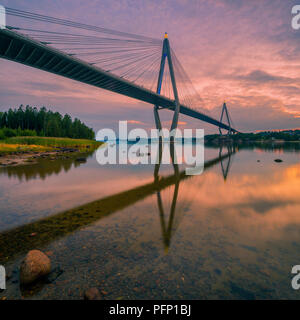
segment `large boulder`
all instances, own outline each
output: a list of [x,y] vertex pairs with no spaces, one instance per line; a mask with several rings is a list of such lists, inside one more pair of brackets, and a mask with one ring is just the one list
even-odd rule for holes
[[42,252],[38,250],[30,250],[21,264],[20,269],[20,283],[23,285],[27,285],[32,283],[38,279],[49,274],[51,270],[51,262],[49,258]]

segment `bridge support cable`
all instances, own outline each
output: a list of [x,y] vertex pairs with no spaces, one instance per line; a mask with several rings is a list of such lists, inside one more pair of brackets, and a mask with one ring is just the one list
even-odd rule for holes
[[61,25],[65,27],[70,27],[101,33],[121,37],[125,37],[133,39],[136,41],[142,41],[152,43],[159,43],[159,41],[150,37],[143,36],[126,32],[122,32],[110,29],[89,25],[82,23],[66,20],[45,15],[43,15],[17,9],[11,8],[6,7],[6,11],[7,15],[9,15],[25,19],[35,20],[35,21],[51,23],[52,24]]
[[193,82],[190,78],[182,65],[176,55],[173,49],[171,49],[173,63],[176,76],[176,81],[181,103],[190,108],[196,111],[198,111],[208,116],[211,116],[211,112],[208,108],[204,106],[204,102]]

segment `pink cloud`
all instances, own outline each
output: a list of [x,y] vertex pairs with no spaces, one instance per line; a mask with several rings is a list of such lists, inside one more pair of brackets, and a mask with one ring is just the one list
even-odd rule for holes
[[144,122],[136,120],[127,120],[127,123],[134,124],[144,124]]

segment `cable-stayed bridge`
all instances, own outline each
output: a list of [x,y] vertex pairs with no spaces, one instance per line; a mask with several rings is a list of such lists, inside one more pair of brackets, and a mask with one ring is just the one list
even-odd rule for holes
[[[174,112],[171,129],[177,128],[179,113],[204,121],[226,131],[230,134],[238,132],[234,127],[224,102],[221,119],[218,120],[211,116],[208,110],[204,108],[202,100],[185,71],[170,44],[167,33],[162,41],[147,37],[98,27],[9,8],[6,8],[6,15],[18,20],[15,25],[0,29],[0,57],[84,83],[130,97],[154,105],[154,115],[157,128],[161,128],[159,109],[166,109]],[[223,114],[227,115],[227,124],[223,121]],[[22,20],[21,27],[18,19]]]

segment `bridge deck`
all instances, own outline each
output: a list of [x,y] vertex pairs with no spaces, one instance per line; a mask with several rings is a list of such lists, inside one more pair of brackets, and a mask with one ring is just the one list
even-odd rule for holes
[[[137,85],[102,69],[60,51],[47,45],[32,39],[26,36],[7,29],[2,29],[0,32],[0,57],[49,72],[78,81],[104,89],[155,105],[174,111],[175,101],[167,98],[145,88]],[[206,122],[229,131],[229,126],[219,121],[200,112],[181,105],[180,108],[180,113]],[[238,132],[234,129],[230,129],[234,132]]]

